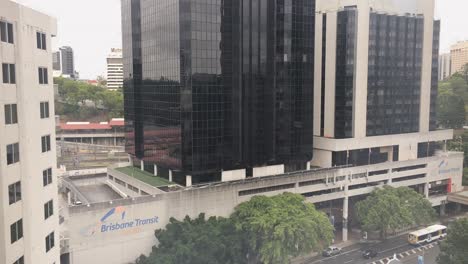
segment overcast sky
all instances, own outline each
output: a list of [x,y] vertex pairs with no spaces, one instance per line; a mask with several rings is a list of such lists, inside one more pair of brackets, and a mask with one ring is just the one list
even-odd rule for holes
[[[107,55],[112,47],[121,47],[120,2],[120,0],[15,0],[20,3],[51,15],[57,18],[58,22],[58,35],[55,42],[55,48],[66,45],[73,47],[75,54],[75,69],[80,72],[80,78],[94,79],[96,76],[105,74],[105,59]],[[436,17],[442,19],[441,46],[441,52],[448,51],[451,44],[463,40],[468,40],[468,17],[467,13],[468,7],[468,0],[436,0]]]

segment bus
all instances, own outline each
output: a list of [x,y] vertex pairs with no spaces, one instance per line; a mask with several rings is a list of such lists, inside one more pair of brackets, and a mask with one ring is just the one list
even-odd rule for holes
[[413,232],[409,233],[408,238],[408,240],[409,244],[414,245],[419,245],[424,243],[428,243],[445,238],[447,234],[447,227],[442,225],[435,225]]

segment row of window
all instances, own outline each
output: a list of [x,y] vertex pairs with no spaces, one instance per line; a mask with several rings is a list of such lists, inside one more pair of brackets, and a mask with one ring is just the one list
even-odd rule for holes
[[[13,143],[15,144],[11,144],[7,145],[7,165],[10,165],[19,162],[20,160],[19,143]],[[41,146],[42,154],[51,150],[51,139],[50,135],[46,135],[41,137]]]
[[[23,220],[21,219],[11,225],[10,228],[11,240],[11,244],[12,244],[18,241],[22,238],[23,238]],[[50,234],[45,237],[45,246],[46,252],[49,252],[55,245],[55,237],[54,232],[51,232]]]
[[[9,204],[11,205],[22,200],[21,182],[19,181],[17,182],[12,184],[8,186],[9,200]],[[43,171],[43,185],[44,187],[52,183],[52,169],[50,168]],[[49,212],[52,210],[51,208]],[[46,220],[48,217],[47,215]],[[49,216],[51,215],[50,213]]]
[[[7,43],[14,44],[14,35],[13,24],[5,21],[0,21],[0,40],[3,42]],[[42,32],[36,32],[37,46],[38,49],[45,50],[47,49],[46,38],[46,34]]]
[[[15,64],[3,63],[2,64],[2,73],[3,83],[8,84],[16,84],[16,75]],[[48,69],[44,67],[39,67],[38,70],[38,76],[39,84],[48,84]]]
[[[16,124],[18,123],[17,104],[6,104],[4,107],[5,120],[5,124],[7,125]],[[40,105],[40,118],[43,119],[48,118],[50,117],[49,106],[49,102],[41,102]]]

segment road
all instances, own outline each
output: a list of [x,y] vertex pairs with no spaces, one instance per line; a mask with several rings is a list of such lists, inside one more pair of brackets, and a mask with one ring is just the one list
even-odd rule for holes
[[[406,241],[407,235],[403,235],[380,243],[374,244],[371,246],[353,245],[342,250],[345,252],[337,256],[326,258],[319,256],[306,260],[303,264],[374,264],[384,264],[388,262],[388,259],[396,255],[404,264],[418,264],[418,255],[425,255],[425,264],[436,264],[436,259],[439,253],[439,248],[437,243],[428,244],[421,247],[416,247],[409,245]],[[362,250],[368,248],[372,248],[379,252],[378,256],[376,258],[369,260],[362,259]]]

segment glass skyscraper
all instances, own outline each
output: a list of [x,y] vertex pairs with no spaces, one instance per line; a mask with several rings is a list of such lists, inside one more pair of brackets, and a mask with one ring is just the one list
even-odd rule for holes
[[152,171],[155,164],[159,175],[172,174],[176,182],[184,183],[186,175],[191,175],[194,183],[220,180],[222,171],[244,169],[247,177],[252,176],[253,168],[282,164],[285,172],[304,169],[312,158],[313,124],[313,96],[315,1],[303,0],[122,0],[122,11],[126,137],[126,150],[138,161],[143,161],[146,169]]

